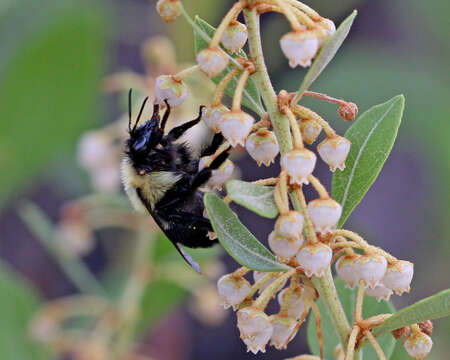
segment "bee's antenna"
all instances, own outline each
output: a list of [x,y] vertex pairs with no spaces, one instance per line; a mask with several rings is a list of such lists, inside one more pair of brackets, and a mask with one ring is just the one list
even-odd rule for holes
[[139,122],[141,116],[145,107],[147,100],[148,102],[149,97],[147,96],[144,100],[142,104],[136,120],[136,121],[132,130],[132,132],[134,132]]
[[128,127],[130,133],[131,131],[131,124],[132,106],[132,90],[130,87],[128,95],[128,102],[129,122]]

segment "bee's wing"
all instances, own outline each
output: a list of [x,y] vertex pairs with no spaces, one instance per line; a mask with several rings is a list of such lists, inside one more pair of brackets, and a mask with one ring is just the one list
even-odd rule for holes
[[173,242],[173,244],[178,251],[187,263],[199,274],[201,274],[201,272],[199,264],[194,260],[193,260],[191,256],[183,250],[179,243],[177,243]]

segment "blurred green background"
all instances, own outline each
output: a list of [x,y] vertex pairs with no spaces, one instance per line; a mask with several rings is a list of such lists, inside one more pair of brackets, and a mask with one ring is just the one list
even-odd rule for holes
[[[116,71],[126,69],[143,72],[138,46],[150,35],[169,34],[176,43],[177,56],[182,61],[193,61],[192,31],[181,18],[169,26],[161,21],[154,10],[155,1],[135,0],[96,1],[82,0],[1,0],[0,5],[0,165],[0,254],[3,264],[0,272],[0,359],[47,359],[48,355],[26,339],[26,323],[41,299],[57,297],[74,291],[60,272],[52,273],[54,267],[18,218],[16,210],[22,199],[33,199],[54,219],[58,219],[58,209],[65,201],[90,192],[87,176],[76,164],[76,143],[83,131],[101,126],[117,118],[121,111],[113,97],[101,95],[101,77]],[[368,240],[384,247],[394,255],[415,262],[415,272],[412,293],[393,300],[396,307],[400,308],[449,286],[450,224],[450,144],[448,137],[450,130],[450,79],[449,2],[445,0],[426,1],[412,0],[406,2],[349,0],[341,1],[305,1],[338,24],[355,7],[359,12],[349,36],[336,57],[313,86],[313,90],[355,102],[361,112],[402,92],[406,98],[406,109],[396,144],[379,178],[350,218],[348,225],[366,236]],[[185,339],[174,343],[186,350],[169,355],[164,359],[251,358],[238,341],[233,315],[219,328],[205,328],[188,317],[181,308],[177,313],[182,325],[175,334]],[[272,77],[278,87],[294,91],[302,80],[303,70],[290,70],[277,42],[288,29],[286,21],[277,15],[266,15],[262,21],[265,53]],[[215,26],[232,1],[183,0],[188,13],[197,14]],[[437,320],[431,359],[445,359],[450,352],[450,320]],[[342,133],[348,125],[339,119],[334,106],[307,99],[303,102],[312,107]],[[284,358],[289,352],[271,352],[257,357],[263,359]],[[91,257],[88,261],[95,271],[105,266]],[[303,334],[292,347],[305,350]],[[330,183],[328,172],[320,170],[326,182]],[[19,272],[28,280],[16,279]],[[171,320],[163,326],[179,324]],[[212,347],[208,341],[219,345]]]

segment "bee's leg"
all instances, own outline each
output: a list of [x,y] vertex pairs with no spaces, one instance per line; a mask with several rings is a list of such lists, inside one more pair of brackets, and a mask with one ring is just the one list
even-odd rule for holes
[[203,149],[200,156],[202,157],[205,156],[209,156],[214,154],[218,149],[223,142],[224,138],[222,134],[220,133],[216,133],[213,138],[211,144]]
[[160,128],[164,134],[164,130],[168,119],[170,115],[171,109],[171,108],[166,98],[164,101],[166,105],[166,110],[163,116],[160,126]]
[[166,137],[168,141],[173,141],[177,139],[183,135],[186,131],[197,124],[198,124],[201,119],[202,113],[204,107],[202,104],[199,109],[199,114],[197,118],[174,128],[168,133],[167,137]]
[[229,156],[229,151],[231,147],[221,153],[213,160],[209,166],[202,169],[192,178],[191,183],[191,188],[196,189],[201,186],[205,184],[210,178],[212,174],[212,170],[216,170],[226,161]]

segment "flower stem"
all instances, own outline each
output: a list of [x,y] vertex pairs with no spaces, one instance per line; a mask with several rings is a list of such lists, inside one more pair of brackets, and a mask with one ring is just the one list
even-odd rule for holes
[[365,330],[363,334],[365,335],[371,344],[379,360],[387,360],[386,356],[383,351],[380,345],[372,333],[368,330]]
[[236,112],[240,111],[241,107],[242,96],[245,85],[249,77],[250,72],[246,68],[239,78],[235,91],[232,104],[232,111]]
[[223,19],[221,23],[215,32],[213,38],[212,37],[209,47],[213,48],[218,46],[225,31],[231,21],[241,12],[243,7],[243,3],[241,1],[237,2],[236,2]]

